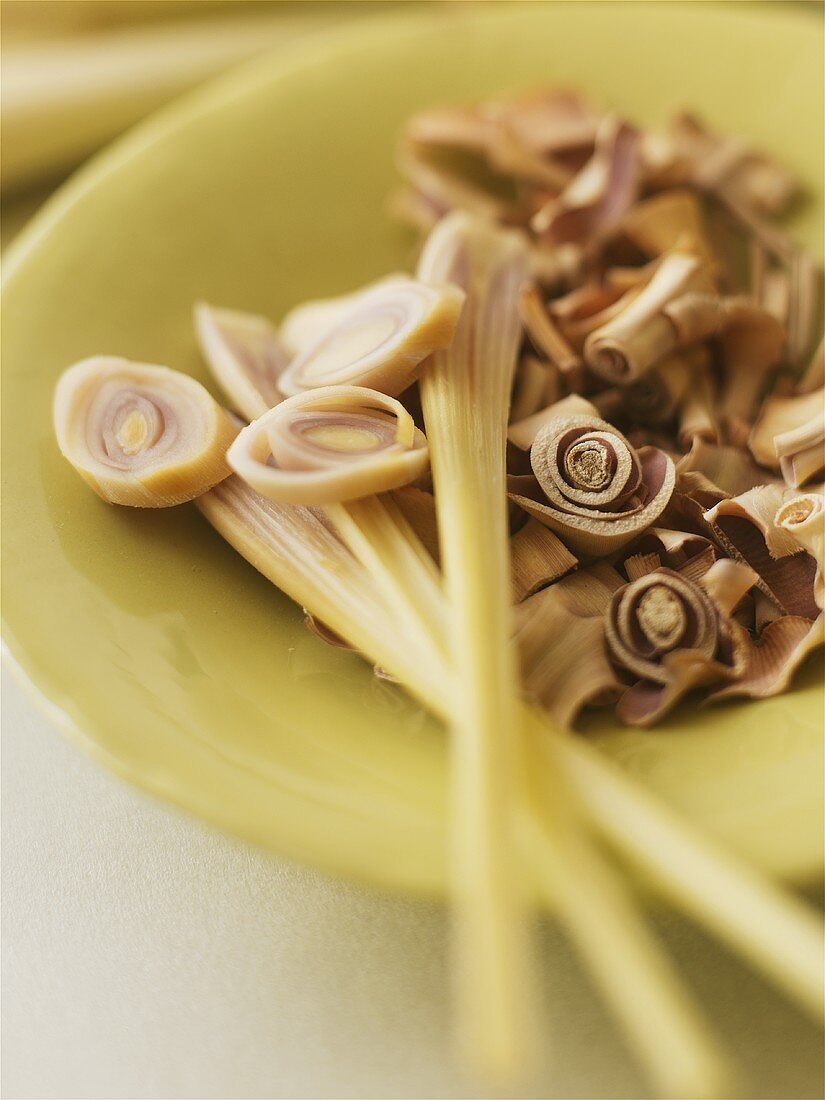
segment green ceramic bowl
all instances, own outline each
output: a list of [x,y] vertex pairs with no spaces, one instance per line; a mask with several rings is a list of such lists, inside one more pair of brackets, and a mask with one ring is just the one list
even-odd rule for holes
[[[236,834],[331,871],[397,889],[440,893],[445,877],[445,748],[442,730],[354,656],[327,648],[303,629],[301,612],[221,542],[191,506],[153,513],[106,507],[59,456],[49,423],[53,386],[63,368],[98,351],[169,365],[207,381],[193,338],[190,309],[195,298],[278,316],[298,301],[351,289],[410,260],[411,240],[384,215],[398,125],[418,106],[540,84],[576,85],[646,123],[679,105],[690,104],[724,130],[743,133],[781,158],[805,181],[811,197],[791,228],[812,247],[822,247],[822,61],[816,24],[804,15],[773,10],[647,3],[639,5],[562,4],[396,15],[317,38],[290,53],[264,58],[165,110],[92,162],[60,192],[20,239],[8,260],[3,299],[5,637],[12,654],[69,732],[108,766],[131,780]],[[808,666],[788,696],[697,713],[687,707],[656,732],[626,731],[604,721],[586,732],[644,783],[756,864],[790,878],[809,877],[822,863],[822,707],[818,669]]]

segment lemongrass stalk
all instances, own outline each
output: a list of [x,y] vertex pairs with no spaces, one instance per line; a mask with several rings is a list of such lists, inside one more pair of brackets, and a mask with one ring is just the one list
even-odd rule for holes
[[[553,903],[596,983],[604,993],[635,1055],[663,1097],[709,1097],[721,1095],[725,1068],[667,960],[602,856],[578,833],[569,802],[556,779],[543,821],[536,816],[535,805],[520,801],[518,824],[539,878],[539,889],[546,903]],[[287,572],[293,585],[303,563],[311,575],[318,555],[327,553],[339,592],[341,584],[362,595],[367,575],[385,601],[382,613],[370,617],[375,637],[372,643],[359,642],[370,657],[379,654],[422,697],[430,693],[429,706],[446,719],[459,700],[444,643],[445,603],[434,564],[400,513],[394,513],[389,498],[371,498],[364,501],[325,509],[359,562],[345,560],[344,549],[310,511],[294,508],[297,542],[320,530],[321,540],[311,539],[310,554],[291,565],[277,562],[268,566],[283,586]],[[301,583],[293,595],[308,606],[319,595]],[[275,534],[283,543],[284,508],[264,503],[270,514],[282,518]],[[341,630],[335,611],[324,607],[325,620]],[[386,639],[394,639],[398,653],[387,655]],[[214,521],[214,504],[206,508]]]
[[[534,753],[541,742],[553,755],[553,775],[561,763],[575,784],[580,802],[605,836],[648,870],[661,891],[741,952],[802,1003],[820,1012],[822,1000],[818,990],[821,929],[807,908],[715,848],[587,743],[549,727],[545,716],[521,704]],[[446,664],[429,677],[418,651],[409,647],[382,601],[377,598],[369,574],[310,510],[269,504],[233,477],[197,502],[209,519],[248,560],[298,602],[310,607],[330,625],[395,674],[422,703],[445,720],[456,698]],[[705,1090],[692,1086],[694,1095],[710,1091],[722,1075],[711,1048],[695,1047],[696,1023],[684,1029],[684,1015],[691,1016],[661,959],[655,966],[642,961],[632,969],[633,998],[620,996],[628,978],[613,956],[649,960],[655,948],[645,942],[645,928],[630,923],[625,906],[605,902],[616,885],[587,858],[576,855],[569,865],[579,878],[571,884],[568,874],[554,873],[553,849],[545,835],[538,851],[536,823],[523,820],[541,877],[540,892],[553,907],[560,910],[578,945],[630,1037],[649,1032],[641,1056],[650,1057],[649,1046],[673,1053],[671,1086],[663,1089],[669,1096],[678,1094],[676,1075],[679,1066],[705,1065]],[[596,926],[574,915],[587,903]],[[717,898],[732,897],[734,903],[717,906]],[[540,771],[541,762],[532,761],[532,773]],[[759,942],[763,928],[769,942]],[[559,807],[559,790],[551,801]]]
[[524,1059],[523,1011],[526,1000],[526,938],[515,823],[521,769],[517,671],[511,641],[505,473],[506,419],[521,334],[517,299],[528,272],[528,259],[522,239],[464,214],[452,214],[439,223],[425,245],[417,273],[424,281],[455,283],[468,294],[450,349],[436,352],[419,382],[435,489],[442,562],[450,614],[449,637],[460,702],[451,712],[452,835],[457,997],[464,1047],[481,1055],[490,1077],[510,1078]]
[[649,875],[656,890],[717,935],[818,1019],[825,1015],[825,953],[822,922],[808,905],[780,888],[703,836],[585,741],[569,736],[560,737],[549,731],[540,716],[534,714],[534,731],[551,745],[577,789],[586,797],[589,815],[606,838]]

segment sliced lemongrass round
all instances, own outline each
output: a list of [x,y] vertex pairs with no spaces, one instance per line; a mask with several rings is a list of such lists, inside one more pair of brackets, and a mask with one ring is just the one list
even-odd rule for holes
[[312,300],[298,305],[286,314],[279,325],[279,338],[291,356],[296,356],[314,344],[341,321],[353,308],[363,295],[378,288],[409,280],[409,276],[402,273],[393,273],[353,292],[327,299]]
[[266,318],[253,314],[213,307],[200,301],[194,310],[195,326],[201,351],[211,373],[235,410],[249,420],[255,419],[283,399],[277,381],[289,362],[289,356],[274,328]]
[[290,395],[330,385],[360,385],[396,396],[408,388],[428,356],[451,343],[465,297],[463,292],[452,286],[432,286],[412,279],[389,281],[360,295],[337,323],[296,357],[280,379],[280,390]]
[[164,367],[130,362],[122,358],[99,356],[76,363],[61,376],[54,397],[54,424],[60,450],[96,493],[110,503],[143,507],[167,507],[194,499],[230,474],[225,452],[239,429],[199,382],[181,373]]
[[230,466],[260,494],[276,502],[313,505],[354,500],[401,487],[417,479],[428,467],[427,441],[400,402],[374,390],[351,386],[335,386],[311,391],[291,397],[242,430],[227,455]]

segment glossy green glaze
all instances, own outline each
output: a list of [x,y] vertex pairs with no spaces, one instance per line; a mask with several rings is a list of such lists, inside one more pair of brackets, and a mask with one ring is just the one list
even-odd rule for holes
[[[191,304],[197,298],[278,317],[300,300],[345,291],[411,261],[413,241],[381,212],[393,179],[392,153],[399,124],[417,106],[539,84],[577,85],[640,120],[652,122],[678,104],[692,105],[723,129],[743,133],[785,160],[808,184],[811,199],[792,224],[799,236],[822,251],[822,61],[813,24],[795,14],[676,5],[531,4],[525,8],[455,9],[436,16],[400,15],[319,37],[290,54],[262,59],[164,111],[87,166],[46,208],[12,251],[3,292],[4,638],[37,689],[60,709],[64,727],[120,774],[226,829],[298,859],[395,889],[441,892],[444,878],[445,754],[441,729],[352,655],[327,648],[304,630],[300,612],[222,543],[191,506],[151,513],[106,507],[60,458],[49,423],[52,389],[61,370],[80,357],[102,352],[170,365],[207,380],[191,334]],[[702,825],[763,866],[794,878],[814,874],[822,860],[822,702],[819,667],[808,666],[790,696],[699,712],[686,707],[655,733],[623,731],[602,720],[588,727],[604,749]]]

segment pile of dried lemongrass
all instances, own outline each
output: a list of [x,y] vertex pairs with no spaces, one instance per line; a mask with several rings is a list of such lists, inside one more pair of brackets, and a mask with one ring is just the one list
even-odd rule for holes
[[552,904],[658,1093],[665,1096],[720,1097],[729,1082],[728,1066],[617,868],[615,853],[631,859],[660,893],[719,935],[813,1013],[823,1014],[822,926],[801,903],[739,865],[659,804],[568,728],[584,707],[613,707],[625,723],[651,725],[691,691],[702,704],[779,692],[823,636],[825,421],[822,347],[807,368],[818,312],[818,269],[765,215],[780,213],[794,194],[793,180],[767,157],[682,115],[663,133],[644,133],[567,93],[425,112],[409,121],[400,152],[405,184],[394,209],[427,232],[414,278],[398,273],[345,297],[297,307],[276,329],[261,317],[199,305],[195,322],[204,358],[238,418],[222,409],[197,382],[164,368],[101,357],[70,367],[57,386],[54,419],[61,450],[101,497],[113,503],[162,507],[190,500],[243,556],[304,608],[310,628],[327,641],[355,649],[444,720],[450,731],[455,942],[459,1036],[470,1067],[511,1084],[530,1062],[528,909]]

